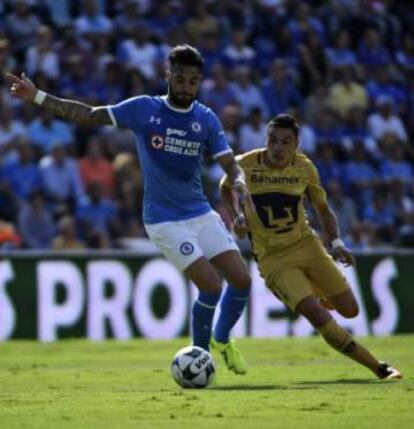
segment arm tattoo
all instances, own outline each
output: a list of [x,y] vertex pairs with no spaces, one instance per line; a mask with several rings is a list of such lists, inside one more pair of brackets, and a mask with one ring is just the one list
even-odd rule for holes
[[43,108],[52,112],[56,115],[63,119],[87,126],[108,125],[113,125],[112,121],[106,108],[102,107],[94,108],[83,103],[71,100],[61,99],[51,95],[48,93],[42,105]]

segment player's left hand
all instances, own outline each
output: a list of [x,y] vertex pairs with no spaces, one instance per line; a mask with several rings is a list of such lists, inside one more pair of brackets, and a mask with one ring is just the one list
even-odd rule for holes
[[240,178],[241,179],[236,179],[233,185],[233,188],[236,192],[238,196],[240,205],[244,206],[247,205],[247,206],[251,211],[255,211],[255,208],[254,203],[251,196],[246,184],[244,180]]
[[346,266],[356,266],[356,261],[354,256],[351,251],[350,251],[345,247],[340,246],[333,249],[333,258]]
[[246,235],[248,231],[248,228],[247,223],[244,214],[239,214],[233,221],[233,230],[236,235],[239,239],[243,239]]

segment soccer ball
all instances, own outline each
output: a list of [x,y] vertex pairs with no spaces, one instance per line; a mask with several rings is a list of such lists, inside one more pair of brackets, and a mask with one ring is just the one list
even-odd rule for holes
[[215,363],[210,353],[202,348],[197,346],[188,346],[179,350],[174,357],[171,366],[171,372],[173,377],[177,384],[184,388],[203,388],[211,384],[215,374]]

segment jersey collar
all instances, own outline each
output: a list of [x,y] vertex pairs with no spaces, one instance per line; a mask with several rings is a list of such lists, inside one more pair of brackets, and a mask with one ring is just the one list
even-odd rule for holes
[[175,107],[170,104],[166,95],[162,96],[161,97],[162,100],[168,108],[176,112],[184,113],[188,113],[189,112],[193,109],[194,103],[194,101],[190,106],[190,107],[186,109],[182,109]]

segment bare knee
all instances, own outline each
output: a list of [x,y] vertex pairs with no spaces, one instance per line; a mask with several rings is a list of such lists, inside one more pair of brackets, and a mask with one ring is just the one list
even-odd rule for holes
[[353,301],[352,301],[346,305],[336,309],[337,310],[339,314],[346,318],[352,318],[356,317],[359,313],[359,308],[358,304],[355,300]]
[[296,312],[302,315],[316,328],[323,326],[332,318],[329,312],[320,304],[318,299],[314,296],[308,296],[299,303],[296,308]]
[[247,271],[244,273],[243,273],[234,281],[232,285],[237,288],[240,289],[249,289],[251,286],[251,282],[252,284],[251,278],[247,272]]

